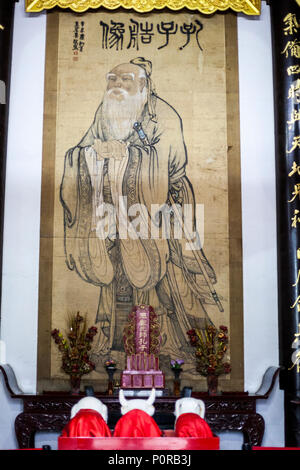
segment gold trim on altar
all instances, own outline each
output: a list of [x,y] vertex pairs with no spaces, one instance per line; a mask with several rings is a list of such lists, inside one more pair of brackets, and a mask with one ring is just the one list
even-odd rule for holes
[[260,15],[261,9],[261,0],[25,0],[25,6],[26,12],[39,12],[43,10],[58,7],[66,9],[68,8],[76,12],[81,13],[91,9],[102,7],[113,10],[119,7],[127,9],[132,9],[140,13],[147,12],[157,9],[161,9],[166,7],[172,10],[179,10],[186,7],[191,10],[197,10],[204,14],[212,14],[218,11],[224,11],[229,9],[249,15]]

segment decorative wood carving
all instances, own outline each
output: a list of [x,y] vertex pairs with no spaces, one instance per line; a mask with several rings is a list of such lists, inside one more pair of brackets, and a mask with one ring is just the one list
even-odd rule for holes
[[[265,427],[263,417],[256,413],[256,400],[261,397],[250,395],[240,397],[231,395],[210,397],[204,393],[202,397],[206,406],[206,420],[215,433],[226,431],[239,431],[243,433],[245,442],[257,446],[261,445]],[[78,401],[78,397],[69,398],[68,394],[57,396],[50,394],[46,394],[40,397],[23,395],[24,411],[18,415],[15,421],[15,429],[18,442],[20,448],[34,448],[34,434],[38,431],[61,431],[69,420],[71,407]],[[174,425],[174,410],[176,397],[158,397],[155,403],[156,412],[154,418],[162,429],[172,429]],[[112,397],[97,395],[108,407],[109,425],[112,429],[120,417],[120,405],[117,397]]]

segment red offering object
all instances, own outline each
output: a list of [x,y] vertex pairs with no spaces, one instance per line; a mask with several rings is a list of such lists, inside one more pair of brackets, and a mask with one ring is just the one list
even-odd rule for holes
[[160,389],[165,387],[165,378],[163,373],[159,368],[159,360],[158,356],[160,347],[161,339],[158,319],[152,307],[147,305],[139,305],[134,307],[128,318],[128,323],[124,330],[124,348],[127,356],[126,363],[126,368],[121,375],[121,387],[126,389],[135,388],[140,388],[145,389],[154,387]]
[[133,409],[122,416],[117,423],[115,427],[114,433],[114,437],[159,437],[162,435],[162,431],[161,431],[156,423],[153,418],[144,411],[139,409]]
[[180,438],[174,436],[174,431],[170,430],[166,430],[164,433],[166,437],[149,437],[145,438],[141,437],[132,438],[124,437],[98,438],[76,438],[58,437],[58,450],[219,450],[219,437],[205,438]]
[[213,437],[213,434],[209,426],[203,418],[198,415],[194,413],[184,413],[177,418],[175,428],[175,435],[178,437],[199,437],[206,438]]
[[111,432],[106,423],[102,417],[97,411],[90,409],[82,409],[69,421],[65,427],[62,432],[62,437],[111,437]]

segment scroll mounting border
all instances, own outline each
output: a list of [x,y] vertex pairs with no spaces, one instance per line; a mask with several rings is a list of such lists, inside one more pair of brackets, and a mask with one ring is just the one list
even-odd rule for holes
[[132,9],[140,13],[150,12],[155,9],[159,10],[166,7],[172,10],[179,10],[186,7],[190,10],[197,10],[204,14],[212,14],[218,11],[223,11],[230,9],[248,15],[260,15],[261,9],[261,0],[25,0],[25,10],[29,13],[38,12],[56,7],[65,9],[69,8],[75,12],[80,13],[87,11],[89,9],[95,9],[101,7],[112,10],[122,7],[126,9]]

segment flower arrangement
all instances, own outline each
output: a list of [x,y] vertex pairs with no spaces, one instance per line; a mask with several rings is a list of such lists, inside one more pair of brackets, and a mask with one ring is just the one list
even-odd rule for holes
[[105,365],[106,368],[116,368],[116,361],[112,359],[105,361],[104,365]]
[[223,362],[228,346],[228,327],[221,325],[218,330],[214,325],[206,325],[203,330],[197,329],[192,329],[187,332],[191,346],[192,346],[196,349],[195,354],[197,362],[196,370],[203,376],[227,374],[231,372],[231,365],[227,362]]
[[170,362],[171,368],[172,370],[177,369],[177,370],[182,368],[180,367],[184,364],[184,360],[180,359],[175,359],[177,360],[171,360]]
[[79,377],[90,372],[95,369],[95,364],[89,360],[89,352],[91,349],[91,344],[95,335],[97,334],[97,328],[93,326],[87,329],[86,324],[86,319],[78,312],[74,315],[70,316],[68,328],[67,340],[58,329],[52,330],[51,335],[58,346],[59,351],[62,353],[62,370],[71,376],[75,376]]

